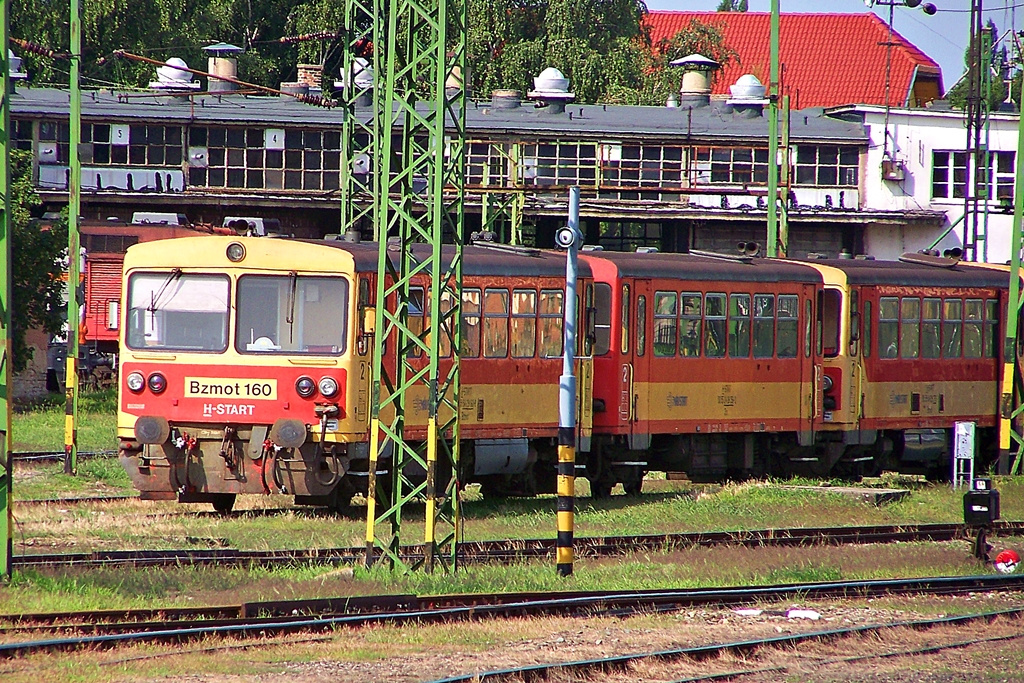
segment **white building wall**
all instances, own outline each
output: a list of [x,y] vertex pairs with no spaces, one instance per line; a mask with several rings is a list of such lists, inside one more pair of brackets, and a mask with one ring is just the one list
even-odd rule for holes
[[[891,109],[888,119],[888,154],[904,165],[904,180],[883,180],[882,173],[886,119],[884,107],[858,106],[854,110],[863,116],[870,142],[863,177],[862,208],[870,210],[938,210],[946,214],[946,224],[937,231],[874,224],[865,231],[865,245],[867,252],[879,258],[893,258],[906,251],[914,251],[929,247],[949,226],[964,214],[964,198],[934,198],[932,189],[933,151],[963,151],[968,146],[964,112],[923,109]],[[979,244],[979,260],[1002,263],[1009,259],[1012,215],[999,212],[1002,208],[998,201],[989,201],[987,244]],[[989,149],[993,151],[1017,151],[1018,116],[1009,114],[993,114],[990,118]],[[936,247],[941,250],[955,246],[962,246],[964,223],[962,222]]]

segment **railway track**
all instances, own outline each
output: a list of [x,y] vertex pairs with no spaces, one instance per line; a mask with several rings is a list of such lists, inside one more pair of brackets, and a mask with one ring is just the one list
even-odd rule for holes
[[[534,665],[455,676],[436,680],[431,683],[477,683],[507,681],[526,683],[542,680],[581,680],[595,675],[603,677],[612,672],[622,673],[635,664],[656,661],[660,663],[685,659],[701,662],[712,662],[728,653],[747,658],[766,648],[791,649],[808,642],[834,641],[838,639],[867,635],[883,636],[885,632],[906,629],[924,630],[942,626],[967,626],[980,621],[990,621],[1000,617],[1018,619],[1024,618],[1024,608],[1013,609],[967,615],[824,630],[774,637],[585,660]],[[940,650],[960,648],[983,642],[1007,638],[960,641],[930,646],[923,649],[906,649],[859,656],[845,656],[825,663],[841,663],[848,665],[854,661],[887,657],[932,654]],[[783,674],[788,670],[784,665],[713,673],[677,680],[676,683],[695,683],[699,681],[733,680],[743,676],[770,674]]]
[[[985,576],[818,583],[705,589],[634,591],[589,591],[546,593],[513,593],[425,596],[405,595],[349,597],[315,600],[250,603],[227,607],[217,607],[38,614],[5,617],[4,643],[0,644],[0,657],[9,658],[44,652],[76,650],[82,648],[109,648],[131,643],[180,643],[208,637],[261,637],[299,632],[319,631],[384,623],[398,625],[464,621],[469,619],[542,616],[553,614],[567,616],[628,615],[643,611],[669,612],[698,607],[729,606],[797,599],[802,601],[830,599],[866,598],[900,594],[956,595],[971,592],[1024,591],[1024,576],[989,575]],[[50,638],[11,640],[20,634],[46,631],[61,634]]]
[[[575,539],[575,551],[579,558],[612,556],[636,552],[660,552],[673,549],[735,545],[748,547],[842,545],[901,542],[947,541],[968,538],[968,530],[962,524],[929,524],[925,525],[807,528],[706,532],[618,537],[583,537]],[[14,556],[14,568],[19,569],[38,567],[143,567],[220,565],[263,566],[268,567],[308,563],[354,565],[365,561],[365,546],[342,548],[281,550],[193,549],[109,551],[69,554],[23,554]],[[555,539],[533,539],[466,542],[460,544],[458,561],[467,564],[502,562],[553,556],[555,549]],[[996,535],[1011,535],[1024,532],[1024,522],[997,522],[992,533]],[[401,554],[411,562],[423,556],[420,546],[406,546]]]

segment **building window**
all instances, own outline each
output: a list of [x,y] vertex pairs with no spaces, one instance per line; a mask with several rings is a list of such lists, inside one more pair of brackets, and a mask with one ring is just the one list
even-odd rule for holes
[[639,247],[651,247],[660,248],[662,240],[662,227],[660,223],[637,222],[602,221],[599,225],[599,244],[605,249],[612,251],[634,251]]
[[747,185],[752,184],[766,184],[768,177],[768,150],[751,148],[725,148],[699,147],[692,150],[692,162],[689,174],[690,184],[694,186],[713,184]]
[[[932,151],[932,198],[937,199],[961,199],[969,196],[968,185],[971,170],[974,166],[968,153],[963,151]],[[979,199],[991,199],[997,201],[1012,202],[1015,176],[1015,151],[994,151],[989,153],[988,172],[978,172],[976,176],[979,185],[978,194]],[[979,160],[979,168],[983,166],[983,162]]]
[[522,162],[520,166],[522,181],[525,185],[544,186],[595,185],[597,165],[596,156],[597,145],[591,142],[571,141],[540,141],[522,145]]
[[33,151],[33,121],[26,119],[12,119],[11,123],[12,127],[12,141],[14,149],[29,151]]
[[795,173],[796,184],[801,185],[834,187],[839,186],[856,187],[858,183],[859,163],[859,154],[857,146],[843,145],[798,145],[796,150]]

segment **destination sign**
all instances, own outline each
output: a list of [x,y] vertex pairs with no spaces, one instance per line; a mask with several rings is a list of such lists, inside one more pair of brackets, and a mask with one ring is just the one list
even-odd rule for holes
[[184,398],[221,398],[242,399],[277,400],[277,379],[215,378],[211,377],[185,377]]

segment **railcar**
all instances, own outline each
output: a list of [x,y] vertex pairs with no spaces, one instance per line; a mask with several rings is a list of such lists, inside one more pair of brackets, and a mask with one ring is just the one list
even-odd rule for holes
[[855,477],[888,468],[943,478],[950,475],[952,431],[955,421],[976,422],[982,468],[995,459],[1002,326],[1009,279],[1007,268],[960,263],[954,259],[908,254],[898,262],[852,259],[796,261],[720,256],[594,253],[584,255],[594,273],[596,311],[594,448],[586,465],[596,493],[603,496],[619,481],[628,492],[638,490],[646,470],[680,471],[697,480],[796,473]]
[[[341,505],[366,488],[373,310],[378,256],[377,244],[264,238],[201,237],[131,246],[125,256],[118,425],[121,461],[144,498],[212,503],[219,510],[230,509],[237,493],[294,493],[297,503]],[[479,481],[487,490],[525,493],[554,491],[557,455],[558,383],[561,368],[565,255],[497,246],[465,248],[463,263],[460,423],[463,442],[462,481]],[[411,289],[410,328],[423,331],[432,324],[424,293],[430,284],[422,278]],[[580,361],[579,439],[585,444],[590,438],[589,360]],[[426,392],[408,397],[406,420],[413,438],[426,424]],[[395,364],[396,345],[389,342],[386,363]],[[589,287],[589,270],[581,269],[580,285]],[[451,363],[451,348],[447,348],[441,371]],[[409,362],[425,364],[427,359],[414,357]]]

